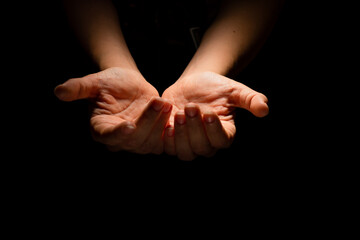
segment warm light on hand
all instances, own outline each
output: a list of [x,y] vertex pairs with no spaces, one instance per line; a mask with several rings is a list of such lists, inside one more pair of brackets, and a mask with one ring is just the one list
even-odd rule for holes
[[236,107],[246,109],[258,117],[263,117],[267,115],[269,111],[267,103],[267,99],[263,94],[259,93],[240,83],[215,73],[209,72],[204,72],[188,76],[179,80],[165,91],[162,96],[173,104],[173,108],[170,120],[172,125],[167,130],[164,138],[165,144],[165,151],[170,154],[176,154],[181,160],[193,160],[197,155],[206,156],[210,156],[214,154],[217,149],[229,147],[235,135],[236,131],[234,120],[234,110]]

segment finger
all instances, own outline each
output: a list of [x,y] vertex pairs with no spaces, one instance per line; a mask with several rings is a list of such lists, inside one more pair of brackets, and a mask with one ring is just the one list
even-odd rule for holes
[[186,126],[189,140],[192,151],[197,155],[204,156],[212,156],[215,152],[210,143],[207,136],[204,128],[200,109],[198,105],[190,103],[185,106],[186,122]]
[[234,134],[229,134],[223,126],[218,116],[213,112],[205,112],[203,116],[206,133],[211,145],[215,148],[219,149],[226,148],[230,146],[233,140]]
[[98,93],[98,81],[96,76],[98,76],[95,74],[90,74],[90,75],[80,78],[73,78],[60,85],[57,86],[54,91],[55,94],[60,100],[65,101],[72,101],[80,99],[91,98],[95,97]]
[[180,110],[175,115],[175,147],[178,158],[185,161],[189,161],[193,160],[196,156],[193,152],[190,145],[187,133],[186,124],[186,119],[184,111]]
[[164,141],[164,150],[167,154],[172,155],[176,155],[175,140],[175,131],[174,127],[169,125],[165,130],[163,139]]
[[236,82],[235,87],[236,88],[233,92],[231,96],[234,105],[238,107],[243,108],[249,111],[254,115],[258,117],[263,117],[267,115],[268,115],[269,111],[268,105],[267,104],[268,100],[266,96],[260,93],[255,91],[248,87],[240,83]]
[[162,153],[164,149],[163,145],[163,136],[164,130],[171,114],[172,106],[169,102],[165,101],[164,100],[164,105],[161,113],[155,124],[152,129],[151,133],[150,134],[143,145],[143,151],[144,153],[148,153],[161,154]]
[[125,144],[131,136],[135,131],[136,127],[134,123],[128,121],[124,121],[120,123],[116,124],[109,123],[109,120],[103,121],[97,119],[93,120],[92,118],[92,135],[94,140],[103,144],[121,149],[125,146]]
[[142,145],[148,137],[149,136],[159,117],[164,107],[164,100],[158,97],[154,98],[150,101],[141,115],[137,120],[135,124],[136,124],[136,130],[132,137],[131,141],[128,145],[133,145],[134,147],[138,147]]

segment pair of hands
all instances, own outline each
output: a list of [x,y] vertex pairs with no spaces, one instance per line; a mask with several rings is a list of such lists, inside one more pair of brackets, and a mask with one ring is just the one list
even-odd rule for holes
[[103,143],[112,151],[124,150],[142,154],[152,153],[157,154],[166,153],[172,155],[177,155],[180,160],[191,160],[198,156],[212,156],[219,149],[230,146],[235,135],[234,112],[235,107],[245,108],[259,118],[268,115],[267,98],[262,94],[255,91],[240,83],[215,73],[209,72],[198,73],[181,78],[164,91],[160,99],[158,91],[144,79],[140,72],[121,68],[110,68],[103,71],[80,78],[73,78],[55,88],[55,94],[60,100],[67,101],[82,99],[90,99],[93,105],[91,120],[91,129],[94,140]]

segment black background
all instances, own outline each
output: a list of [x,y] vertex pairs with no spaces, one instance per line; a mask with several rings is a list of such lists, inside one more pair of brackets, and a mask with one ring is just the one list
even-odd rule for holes
[[[65,234],[68,229],[77,230],[85,218],[95,222],[107,220],[107,213],[131,224],[142,221],[154,222],[154,216],[160,215],[158,210],[165,210],[167,214],[159,217],[172,224],[171,217],[185,217],[181,229],[199,229],[201,216],[217,224],[226,220],[229,213],[237,219],[226,227],[233,228],[236,220],[243,220],[255,229],[252,233],[305,235],[311,230],[321,234],[339,232],[344,233],[337,223],[349,218],[343,213],[352,213],[353,209],[346,209],[349,204],[346,186],[341,180],[358,176],[347,173],[352,164],[341,170],[339,162],[348,159],[344,151],[337,155],[339,144],[330,144],[335,134],[334,130],[340,123],[332,121],[335,117],[345,118],[348,114],[338,112],[341,108],[334,104],[344,105],[336,89],[327,96],[329,81],[334,78],[342,81],[345,74],[335,75],[339,62],[347,60],[333,55],[335,51],[341,51],[348,41],[340,32],[343,26],[339,20],[339,5],[335,0],[331,10],[328,4],[288,0],[271,35],[261,51],[251,64],[238,76],[238,80],[263,93],[269,98],[270,115],[259,120],[242,109],[237,112],[237,137],[231,148],[219,151],[215,157],[209,159],[201,158],[189,163],[167,156],[137,155],[125,152],[111,153],[90,138],[87,101],[67,103],[61,102],[53,95],[54,87],[70,78],[83,76],[97,70],[74,37],[67,23],[59,1],[12,1],[11,6],[3,2],[2,27],[3,54],[2,77],[2,161],[1,171],[4,209],[10,213],[4,219],[14,230],[10,234],[30,234],[45,235],[47,230],[54,234]],[[168,83],[175,80],[193,49],[171,48],[151,36],[151,43],[155,43],[144,59],[131,47],[136,61],[146,78],[160,89],[164,89]],[[173,58],[160,61],[163,56],[173,52],[182,59]],[[343,43],[337,42],[336,36],[346,39]]]
[[[88,108],[86,100],[67,103],[59,101],[52,92],[55,87],[70,78],[83,76],[98,70],[76,39],[68,24],[60,1],[48,1],[42,4],[30,3],[24,4],[17,10],[23,19],[19,26],[12,28],[14,38],[13,42],[21,49],[19,54],[12,54],[11,71],[16,73],[24,91],[21,101],[24,110],[20,114],[25,118],[18,118],[20,127],[19,134],[12,135],[13,143],[21,134],[22,147],[15,149],[14,154],[27,153],[25,159],[38,159],[38,162],[29,161],[29,167],[43,169],[48,176],[62,176],[62,174],[76,178],[95,176],[108,176],[117,177],[125,173],[147,173],[154,177],[160,172],[171,176],[180,170],[180,179],[196,175],[200,172],[215,176],[219,175],[263,182],[275,182],[301,175],[305,169],[308,175],[313,173],[319,165],[309,160],[317,155],[318,144],[316,135],[308,136],[310,119],[312,125],[317,124],[307,97],[312,95],[312,91],[305,91],[303,86],[309,83],[313,84],[314,74],[309,78],[316,56],[310,47],[318,42],[313,34],[318,30],[311,17],[312,11],[306,6],[293,1],[287,1],[271,34],[260,52],[252,62],[236,79],[267,96],[269,100],[270,114],[264,118],[256,118],[244,110],[238,109],[236,122],[237,130],[236,138],[230,149],[221,150],[212,158],[198,158],[192,162],[183,162],[172,156],[140,155],[125,152],[111,153],[102,145],[93,141],[90,134]],[[160,93],[179,76],[195,50],[186,32],[174,31],[182,27],[180,22],[165,21],[158,29],[145,20],[152,17],[151,13],[136,23],[144,29],[135,33],[123,28],[131,51],[144,77],[157,88]],[[176,45],[167,44],[167,36],[180,39],[183,43]],[[131,34],[137,36],[131,41]]]

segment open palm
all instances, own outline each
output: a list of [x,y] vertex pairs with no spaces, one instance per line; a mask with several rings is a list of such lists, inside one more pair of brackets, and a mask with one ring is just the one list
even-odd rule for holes
[[[193,158],[197,155],[212,155],[215,149],[221,148],[229,146],[236,132],[236,128],[234,122],[234,110],[236,106],[251,111],[255,116],[262,117],[268,114],[267,98],[262,94],[255,91],[240,83],[228,78],[212,72],[205,72],[188,76],[180,79],[163,93],[162,97],[169,100],[173,104],[172,119],[172,123],[175,127],[175,144],[169,144],[173,154],[182,154],[191,148],[194,153],[183,156],[184,160]],[[180,149],[176,145],[183,145],[186,140],[186,136],[176,142],[176,134],[186,135],[180,131],[176,131],[177,126],[187,132],[187,137],[190,143]],[[178,118],[180,123],[186,121],[191,127],[184,127],[176,122]],[[213,123],[211,126],[205,123]],[[199,117],[191,118],[195,115]],[[202,121],[203,127],[201,125],[200,121]]]
[[74,78],[69,80],[55,89],[55,93],[61,100],[70,101],[87,98],[92,100],[92,107],[91,126],[94,139],[107,145],[110,150],[127,150],[139,153],[162,153],[161,139],[162,133],[170,115],[171,105],[165,101],[159,98],[159,94],[155,88],[145,80],[139,72],[117,68],[111,68],[101,72],[89,75],[82,78]]

